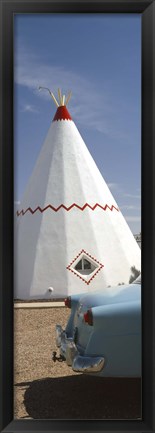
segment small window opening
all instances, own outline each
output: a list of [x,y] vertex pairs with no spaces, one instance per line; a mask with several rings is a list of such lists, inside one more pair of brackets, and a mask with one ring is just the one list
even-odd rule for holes
[[82,270],[82,260],[80,260],[75,267],[76,270]]
[[88,275],[92,273],[97,267],[98,266],[94,265],[95,264],[89,261],[89,260],[84,257],[83,256],[81,260],[80,258],[80,261],[76,264],[74,269],[78,271],[80,274],[84,275]]

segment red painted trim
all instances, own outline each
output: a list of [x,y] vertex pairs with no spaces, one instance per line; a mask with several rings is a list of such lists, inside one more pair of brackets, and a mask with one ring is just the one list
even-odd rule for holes
[[58,107],[58,108],[53,119],[53,121],[64,120],[72,120],[72,119],[66,107],[67,106],[62,106]]
[[62,204],[56,208],[50,204],[45,207],[46,208],[42,208],[39,206],[34,209],[34,210],[30,207],[29,207],[25,210],[23,209],[20,211],[17,210],[17,216],[24,215],[28,212],[30,212],[32,215],[38,211],[39,211],[42,213],[48,209],[50,209],[54,211],[54,212],[58,212],[61,209],[63,209],[67,211],[67,212],[71,210],[74,206],[75,207],[83,212],[87,206],[89,208],[93,211],[98,207],[105,211],[108,209],[111,211],[115,210],[114,209],[119,212],[119,208],[113,205],[111,207],[108,205],[103,206],[97,203],[93,206],[92,206],[87,203],[82,206],[82,207],[75,203],[74,202],[71,206],[67,207],[66,206]]
[[[104,265],[100,263],[97,259],[92,256],[83,249],[80,252],[66,268],[66,269],[70,271],[79,278],[83,281],[84,281],[88,286],[91,282],[102,268],[104,267]],[[89,257],[98,264],[100,265],[99,268],[97,268],[95,273],[93,275],[89,280],[86,280],[71,268],[71,267],[73,264],[82,253],[84,253]]]

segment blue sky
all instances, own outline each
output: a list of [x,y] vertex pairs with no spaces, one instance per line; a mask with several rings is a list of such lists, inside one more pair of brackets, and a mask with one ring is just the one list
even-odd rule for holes
[[120,15],[104,14],[75,14],[17,14],[14,19],[14,78],[15,82],[14,103],[15,190],[14,198],[16,206],[20,207],[20,201],[29,177],[31,173],[55,112],[57,108],[48,93],[38,91],[39,86],[48,86],[55,95],[59,86],[66,95],[70,89],[72,94],[68,109],[87,146],[129,225],[133,233],[139,233],[141,229],[141,16],[133,14]]

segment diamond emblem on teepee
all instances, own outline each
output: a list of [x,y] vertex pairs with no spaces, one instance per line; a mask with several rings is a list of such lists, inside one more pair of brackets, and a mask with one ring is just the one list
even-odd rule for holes
[[82,280],[88,285],[89,285],[94,278],[98,273],[104,266],[103,264],[102,264],[88,253],[85,250],[81,250],[80,252],[67,267],[67,269],[73,273]]

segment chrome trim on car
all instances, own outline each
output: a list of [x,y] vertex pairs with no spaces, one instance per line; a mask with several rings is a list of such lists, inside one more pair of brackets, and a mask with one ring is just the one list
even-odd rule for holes
[[73,338],[72,340],[71,338],[67,340],[66,345],[66,361],[68,366],[72,366],[73,361],[76,356],[78,355],[78,351],[76,346],[73,340]]
[[60,326],[62,325],[56,325],[56,343],[57,347],[60,347],[61,345],[61,335],[63,331],[62,327]]
[[79,372],[87,373],[98,372],[102,370],[104,366],[105,361],[103,357],[99,357],[81,356],[79,355],[75,357],[73,361],[72,367],[74,371]]
[[77,372],[89,373],[98,372],[102,370],[104,366],[105,362],[104,357],[86,356],[85,355],[81,356],[78,350],[73,338],[71,337],[67,337],[66,333],[62,328],[60,325],[56,325],[56,344],[60,351],[60,355],[66,358],[66,362],[68,366],[72,366],[72,369]]

